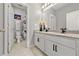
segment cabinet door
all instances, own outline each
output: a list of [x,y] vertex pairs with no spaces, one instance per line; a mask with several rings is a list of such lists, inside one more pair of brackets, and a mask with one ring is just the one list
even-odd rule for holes
[[54,56],[55,54],[55,52],[54,49],[55,51],[54,42],[47,40],[45,40],[45,52],[47,55]]
[[38,48],[39,44],[39,37],[36,33],[34,39],[34,43]]
[[48,55],[55,56],[61,56],[62,54],[62,46],[59,44],[55,42],[47,40],[45,40],[45,51]]
[[42,35],[40,34],[35,34],[35,41],[34,41],[36,46],[42,50],[43,52],[44,50],[44,39]]
[[68,47],[62,46],[62,56],[75,56],[75,49],[70,48]]
[[44,39],[40,37],[39,40],[39,47],[43,52],[44,50]]

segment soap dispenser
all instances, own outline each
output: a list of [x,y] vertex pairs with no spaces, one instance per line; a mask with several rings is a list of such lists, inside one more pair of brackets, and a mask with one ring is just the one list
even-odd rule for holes
[[38,27],[40,27],[40,31],[42,31],[42,24],[40,22],[40,26]]

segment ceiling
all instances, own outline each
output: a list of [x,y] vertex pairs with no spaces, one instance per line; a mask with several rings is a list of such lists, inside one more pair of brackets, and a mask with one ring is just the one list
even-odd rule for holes
[[12,6],[16,8],[19,8],[25,10],[28,8],[22,4],[18,3],[12,3]]
[[[46,8],[50,7],[48,6],[45,8],[42,9],[46,9],[48,10],[51,9],[56,11],[65,6],[69,4],[67,3],[56,3],[56,4],[51,6],[49,9]],[[45,3],[41,4],[43,7],[44,4]]]
[[[69,3],[57,3],[56,5],[51,7],[51,9],[56,10],[60,9],[60,8],[65,6]],[[17,7],[21,9],[25,9],[24,10],[28,8],[22,4],[18,3],[12,3],[13,7]],[[38,6],[40,6],[42,9],[42,6],[46,3],[36,3],[39,4],[39,5],[36,5]],[[35,7],[36,6],[35,2],[34,5],[35,3]],[[29,4],[31,4],[30,2]]]
[[56,11],[63,7],[68,5],[68,3],[57,3],[57,5],[53,6],[52,9]]

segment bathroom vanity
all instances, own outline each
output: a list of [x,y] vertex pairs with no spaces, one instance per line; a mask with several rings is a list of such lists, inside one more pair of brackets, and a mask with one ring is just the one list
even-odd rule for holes
[[78,56],[79,54],[79,34],[66,33],[54,32],[47,32],[41,31],[43,32],[38,31],[34,31],[34,43],[36,47],[37,47],[46,54],[50,56]]

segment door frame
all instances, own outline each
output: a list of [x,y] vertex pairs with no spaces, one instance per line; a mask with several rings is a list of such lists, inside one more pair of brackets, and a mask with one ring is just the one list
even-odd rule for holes
[[[4,4],[4,27],[6,31],[5,31],[5,34],[4,34],[4,53],[6,55],[8,54],[8,6],[10,3],[6,3]],[[26,47],[29,47],[29,42],[28,41],[29,41],[29,8],[28,7],[29,7],[28,4],[23,6],[25,6],[27,7],[27,36],[26,36],[26,42],[27,42],[26,44],[27,46]],[[23,4],[22,4],[23,5]]]

